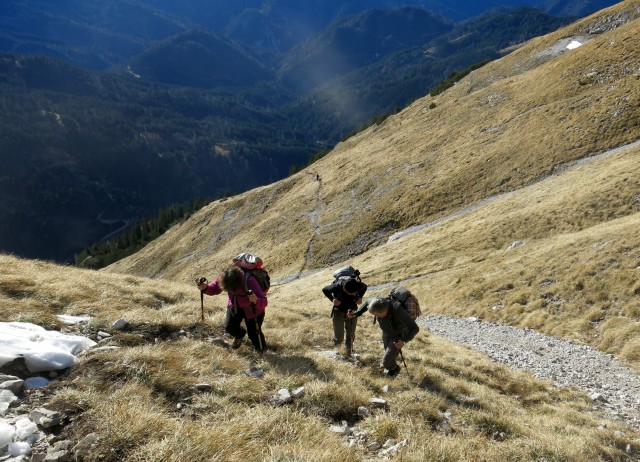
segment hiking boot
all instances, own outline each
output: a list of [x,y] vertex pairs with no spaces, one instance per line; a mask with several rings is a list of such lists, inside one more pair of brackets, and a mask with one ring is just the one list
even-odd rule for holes
[[235,338],[233,341],[232,345],[232,349],[239,349],[243,342],[243,338]]
[[385,374],[389,377],[394,377],[398,375],[399,374],[401,370],[400,366],[396,366],[395,368],[391,370],[385,371]]
[[347,345],[349,346],[345,346],[345,357],[350,358],[352,355],[352,349],[351,345]]

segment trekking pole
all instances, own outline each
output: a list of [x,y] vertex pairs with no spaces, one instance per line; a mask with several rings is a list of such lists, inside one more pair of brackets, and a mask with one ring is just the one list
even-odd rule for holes
[[201,304],[201,322],[205,323],[204,322],[204,301],[203,303],[204,297],[204,292],[202,291],[200,292]]
[[403,364],[404,362],[405,369],[410,380],[413,380],[410,373],[409,373],[406,361],[405,360],[403,353],[401,348],[399,351],[400,352],[400,356],[402,360]]
[[[205,323],[204,322],[205,320],[204,313],[204,290],[200,290],[201,306],[201,322]],[[204,277],[202,277],[198,279],[198,285],[202,284],[207,282],[207,279]]]

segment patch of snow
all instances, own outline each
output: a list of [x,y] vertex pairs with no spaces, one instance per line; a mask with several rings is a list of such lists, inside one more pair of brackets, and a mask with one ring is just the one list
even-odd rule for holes
[[572,50],[577,48],[581,46],[582,44],[582,43],[576,40],[572,40],[566,47],[567,49]]
[[24,357],[26,366],[30,372],[36,372],[60,370],[76,365],[77,361],[75,355],[83,350],[93,346],[97,343],[83,336],[63,334],[57,331],[48,331],[41,327],[34,324],[19,322],[11,322],[7,323],[0,323],[0,367],[19,357]]

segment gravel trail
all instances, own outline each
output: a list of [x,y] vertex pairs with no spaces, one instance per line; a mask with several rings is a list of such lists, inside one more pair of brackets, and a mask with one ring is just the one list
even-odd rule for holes
[[418,323],[432,333],[486,354],[495,361],[520,370],[530,371],[539,378],[552,380],[556,386],[563,387],[572,386],[586,393],[591,399],[595,407],[605,410],[612,419],[624,421],[636,429],[640,429],[640,375],[634,370],[626,366],[611,355],[604,354],[591,347],[543,334],[533,330],[516,328],[500,324],[486,322],[473,318],[465,319],[447,316],[426,316],[418,319]]

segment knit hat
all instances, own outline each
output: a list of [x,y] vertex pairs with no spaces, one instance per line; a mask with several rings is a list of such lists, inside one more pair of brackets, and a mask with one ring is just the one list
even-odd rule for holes
[[352,294],[357,292],[359,288],[359,286],[358,282],[354,279],[347,279],[343,285],[343,289],[347,292]]

